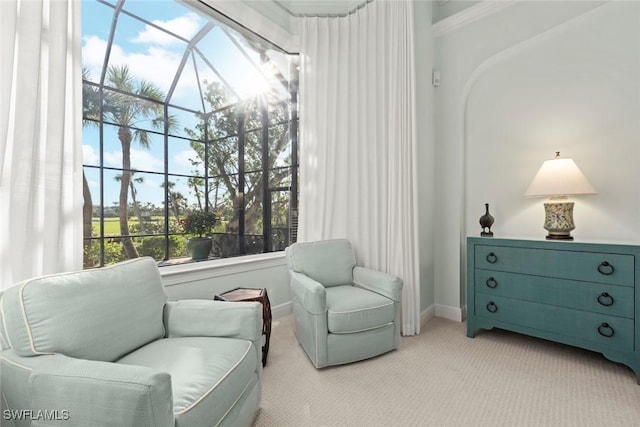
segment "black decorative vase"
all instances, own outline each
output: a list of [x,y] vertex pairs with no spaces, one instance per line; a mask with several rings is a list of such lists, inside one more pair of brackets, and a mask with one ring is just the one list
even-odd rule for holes
[[491,227],[494,222],[494,218],[489,212],[489,204],[485,202],[485,215],[481,216],[479,222],[482,228],[481,237],[493,237],[493,232],[491,231]]

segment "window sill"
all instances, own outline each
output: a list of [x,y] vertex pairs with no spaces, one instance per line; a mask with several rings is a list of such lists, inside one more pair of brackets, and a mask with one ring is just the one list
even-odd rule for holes
[[286,265],[285,251],[275,252],[214,260],[162,266],[159,270],[165,286],[172,286],[194,281],[209,279],[215,277],[223,276],[267,268],[282,266]]

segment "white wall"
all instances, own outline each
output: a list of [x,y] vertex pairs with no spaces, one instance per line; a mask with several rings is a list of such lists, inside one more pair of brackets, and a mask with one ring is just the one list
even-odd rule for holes
[[432,8],[430,2],[418,1],[414,5],[416,84],[417,145],[418,161],[418,202],[420,266],[420,286],[421,312],[430,315],[435,314],[434,303],[434,247],[435,163],[434,88],[431,83],[431,75],[433,67],[435,43],[430,23],[432,19]]
[[274,317],[288,314],[291,310],[290,301],[288,271],[283,251],[276,253],[254,255],[238,258],[231,258],[214,262],[204,262],[182,265],[161,267],[160,271],[169,300],[190,299],[212,299],[215,295],[238,287],[257,288],[266,288]]
[[435,289],[436,305],[464,308],[464,241],[466,235],[479,236],[478,218],[484,213],[484,203],[488,202],[496,219],[493,229],[496,236],[544,236],[542,200],[522,198],[522,194],[544,160],[551,158],[556,151],[573,158],[599,192],[597,196],[576,198],[575,220],[578,228],[572,233],[577,239],[623,240],[640,241],[638,178],[640,119],[640,2],[547,2],[521,1],[461,28],[441,35],[436,41],[436,67],[441,70],[442,83],[436,92],[437,199],[438,213]]

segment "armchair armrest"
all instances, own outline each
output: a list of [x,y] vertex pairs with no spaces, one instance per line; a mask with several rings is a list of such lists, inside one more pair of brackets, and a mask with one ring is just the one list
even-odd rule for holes
[[103,426],[174,426],[171,380],[170,375],[147,367],[71,358],[60,354],[37,356],[43,358],[33,370],[29,379],[29,392],[31,396],[32,426],[98,425]]
[[188,337],[192,336],[237,338],[244,339],[259,343],[262,338],[262,305],[258,302],[228,302],[198,299],[170,301],[164,307],[164,323],[167,337]]
[[321,314],[326,312],[326,291],[323,285],[311,278],[301,273],[290,271],[291,279],[291,290],[296,296],[303,307],[309,312],[313,314]]
[[401,302],[402,296],[402,291],[403,283],[401,279],[393,275],[374,270],[359,266],[355,266],[353,271],[354,279],[354,283],[359,286],[380,294],[389,298],[396,302]]

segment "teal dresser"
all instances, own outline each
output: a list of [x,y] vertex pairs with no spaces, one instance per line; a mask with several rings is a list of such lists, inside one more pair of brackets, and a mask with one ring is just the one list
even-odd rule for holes
[[640,385],[640,246],[626,245],[495,238],[478,238],[468,237],[467,242],[467,336],[473,337],[478,329],[500,328],[599,352],[609,359],[629,366],[634,371]]

